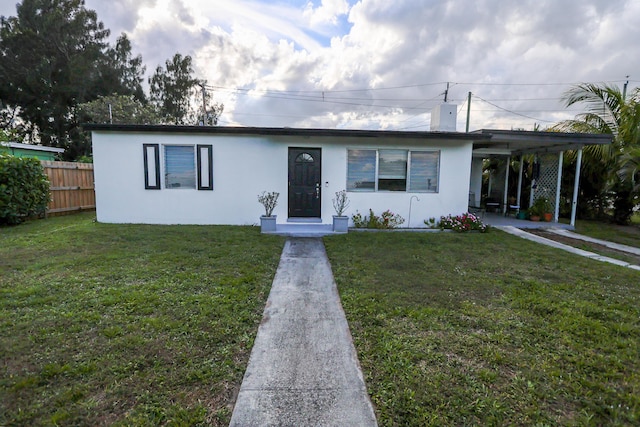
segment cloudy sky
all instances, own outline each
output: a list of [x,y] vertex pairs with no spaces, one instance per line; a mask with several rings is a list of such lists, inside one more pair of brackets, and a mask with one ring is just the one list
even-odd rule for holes
[[[149,72],[177,52],[192,56],[198,77],[205,79],[225,106],[220,125],[313,127],[406,130],[429,130],[431,109],[443,100],[448,81],[448,101],[458,105],[458,131],[465,128],[468,92],[472,92],[470,130],[482,128],[520,128],[531,130],[536,122],[543,127],[574,115],[577,110],[566,110],[560,99],[563,92],[573,84],[584,82],[606,82],[622,86],[629,76],[629,90],[640,85],[640,0],[213,0],[86,0],[86,6],[97,11],[99,19],[111,30],[113,40],[124,31],[132,41],[134,52],[141,54]],[[15,15],[15,0],[0,0],[0,15]]]

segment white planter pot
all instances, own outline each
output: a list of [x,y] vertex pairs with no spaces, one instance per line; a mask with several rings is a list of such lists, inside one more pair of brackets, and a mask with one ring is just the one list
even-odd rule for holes
[[347,233],[348,231],[348,224],[349,218],[346,216],[338,216],[334,215],[333,218],[333,230],[334,232],[343,233]]
[[276,231],[276,215],[268,217],[266,216],[261,216],[260,218],[261,228],[261,232],[264,233],[271,233]]

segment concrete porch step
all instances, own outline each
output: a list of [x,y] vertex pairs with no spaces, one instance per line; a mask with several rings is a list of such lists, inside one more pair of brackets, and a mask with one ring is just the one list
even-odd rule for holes
[[321,237],[326,235],[339,234],[344,234],[342,233],[337,233],[333,231],[333,224],[303,223],[288,223],[286,224],[277,224],[275,232],[264,233],[269,234],[297,237]]

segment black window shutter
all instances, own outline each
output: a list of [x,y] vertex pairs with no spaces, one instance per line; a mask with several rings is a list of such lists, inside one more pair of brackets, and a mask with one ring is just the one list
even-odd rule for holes
[[145,189],[156,190],[161,190],[160,179],[160,167],[159,144],[143,144],[144,171],[145,177]]
[[196,145],[197,153],[197,180],[198,190],[213,190],[213,172],[212,145]]

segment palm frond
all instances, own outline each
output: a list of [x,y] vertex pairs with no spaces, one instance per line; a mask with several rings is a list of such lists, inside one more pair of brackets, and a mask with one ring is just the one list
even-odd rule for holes
[[561,99],[562,99],[567,107],[580,103],[586,106],[586,115],[599,117],[604,128],[609,128],[607,133],[618,134],[619,120],[622,107],[625,103],[620,90],[617,86],[607,85],[599,85],[591,83],[584,83],[575,86],[565,92]]
[[633,186],[633,191],[640,191],[640,146],[636,146],[626,152],[620,159],[620,167],[618,174],[621,180],[631,182]]

